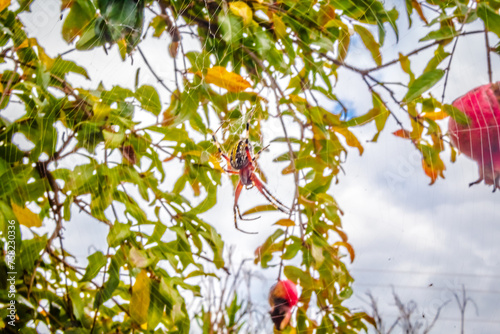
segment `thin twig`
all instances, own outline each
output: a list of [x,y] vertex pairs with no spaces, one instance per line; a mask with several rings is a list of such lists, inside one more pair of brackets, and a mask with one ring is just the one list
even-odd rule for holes
[[[405,57],[409,57],[427,49],[439,44],[440,41],[436,41],[432,43],[419,48],[414,50],[407,54],[403,56]],[[367,72],[370,72],[377,71],[384,68],[400,62],[399,58],[393,60],[373,68],[368,69]]]
[[160,85],[166,89],[169,93],[173,94],[172,90],[169,89],[165,84],[161,78],[159,77],[151,66],[141,49],[142,48],[138,47],[137,48],[146,65],[150,71],[156,79]]
[[[490,55],[491,51],[489,41],[488,35],[488,31],[485,26],[485,28],[484,32],[486,47],[487,62],[488,70],[488,76],[490,85],[493,82],[492,77],[491,59]],[[1,106],[1,102],[0,104]]]
[[443,90],[441,103],[445,102],[444,101],[447,84],[450,70],[452,61],[455,51],[459,37],[457,36],[455,39],[450,56],[450,57],[447,68],[444,70],[446,71],[444,85]]
[[[211,259],[207,257],[200,254],[193,254],[195,255],[202,259],[203,259],[209,262],[213,263],[215,262]],[[225,271],[227,275],[230,275],[230,272],[228,268],[224,266],[220,268]]]

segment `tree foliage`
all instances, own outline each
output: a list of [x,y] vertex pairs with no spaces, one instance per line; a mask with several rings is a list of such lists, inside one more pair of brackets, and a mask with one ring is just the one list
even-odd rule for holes
[[[293,175],[294,193],[290,217],[279,220],[272,235],[260,235],[263,244],[255,251],[255,263],[266,269],[273,267],[302,288],[293,326],[287,332],[356,333],[375,323],[368,315],[350,310],[342,303],[352,295],[352,278],[345,263],[354,260],[355,250],[342,230],[340,208],[329,190],[338,177],[348,152],[365,150],[352,129],[370,123],[375,124],[374,143],[391,116],[401,128],[393,134],[411,141],[422,156],[423,169],[433,184],[444,172],[443,151],[450,145],[439,121],[450,116],[461,122],[467,117],[450,105],[427,92],[440,81],[446,85],[455,43],[464,34],[491,32],[491,39],[500,36],[499,1],[437,0],[418,1],[407,0],[403,12],[375,0],[281,1],[91,0],[62,0],[61,11],[65,18],[61,32],[63,39],[81,53],[97,48],[119,53],[123,60],[141,56],[158,81],[156,85],[141,84],[137,73],[134,89],[97,84],[89,89],[72,84],[71,74],[91,79],[85,69],[62,55],[54,56],[44,49],[43,42],[27,36],[18,14],[30,10],[33,0],[19,0],[18,4],[0,1],[1,111],[20,104],[23,110],[14,121],[0,118],[0,221],[3,249],[7,249],[8,221],[16,221],[15,262],[18,316],[15,328],[27,330],[43,322],[49,329],[86,333],[148,331],[187,333],[194,327],[186,307],[186,298],[203,298],[200,288],[192,278],[219,275],[225,267],[224,242],[212,224],[199,216],[215,206],[224,171],[211,135],[221,125],[222,148],[227,151],[237,143],[247,121],[251,121],[250,141],[257,144],[269,118],[277,119],[283,127],[270,139],[283,150],[274,162],[285,162],[282,175]],[[109,226],[107,254],[97,251],[89,256],[87,268],[78,268],[63,244],[64,227],[77,210]],[[380,52],[388,33],[399,38],[399,16],[407,14],[409,25],[425,25],[432,29],[412,52],[389,60]],[[372,107],[354,116],[334,91],[342,82],[341,70],[360,77],[372,98]],[[159,77],[141,50],[142,39],[168,39],[169,45],[163,58],[175,64],[174,87],[169,87]],[[373,66],[361,68],[350,62],[350,44],[359,40],[373,60]],[[225,332],[237,332],[241,325],[234,320],[242,305],[236,295],[228,305]],[[422,72],[412,71],[411,58],[426,49],[435,51]],[[218,320],[203,309],[200,326],[205,333],[212,333]],[[169,168],[181,163],[183,172],[170,189],[166,184]],[[5,288],[10,253],[3,253],[0,284]],[[408,75],[407,81],[394,84],[389,71],[398,68]],[[198,51],[184,51],[183,38],[191,38],[199,43]],[[42,224],[54,226],[50,233],[38,234],[36,228]],[[466,28],[481,21],[487,30],[471,31]],[[254,208],[246,214],[275,209],[267,205]],[[140,114],[155,118],[155,123],[140,122]],[[498,53],[499,47],[487,45],[487,55]],[[335,112],[322,106],[323,100],[335,106]],[[6,293],[2,292],[1,303],[9,303]],[[6,311],[0,311],[7,331]],[[72,168],[67,161],[78,161]],[[143,232],[149,226],[153,233]]]

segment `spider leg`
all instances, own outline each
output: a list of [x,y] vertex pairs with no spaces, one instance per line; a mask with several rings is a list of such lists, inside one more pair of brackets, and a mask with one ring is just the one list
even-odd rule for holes
[[219,154],[227,161],[227,165],[226,168],[223,168],[226,173],[231,174],[239,174],[239,171],[235,170],[231,167],[230,159],[222,150],[219,143],[218,143],[216,139],[215,134],[212,134],[212,138],[217,147]]
[[267,146],[258,151],[255,156],[254,156],[252,160],[253,160],[254,163],[257,159],[258,159],[260,154],[270,146],[271,145],[267,145]]
[[215,134],[212,134],[212,138],[214,142],[215,143],[219,153],[227,162],[230,166],[230,160],[228,156],[223,152],[220,146],[220,145],[216,139]]
[[235,195],[235,199],[233,208],[235,227],[236,229],[244,233],[251,234],[257,234],[257,232],[249,232],[242,230],[238,227],[237,220],[237,213],[241,219],[244,220],[241,216],[240,211],[238,205],[238,200],[240,195],[243,188],[243,185],[240,179],[236,188]]
[[258,178],[254,173],[252,176],[252,180],[254,184],[264,197],[277,209],[287,214],[291,213],[290,212],[290,209],[280,201],[271,194],[269,190],[265,187],[264,183],[258,179]]
[[256,220],[260,218],[260,216],[253,218],[243,218],[240,212],[239,205],[236,206],[236,207],[238,215],[240,220],[251,221]]

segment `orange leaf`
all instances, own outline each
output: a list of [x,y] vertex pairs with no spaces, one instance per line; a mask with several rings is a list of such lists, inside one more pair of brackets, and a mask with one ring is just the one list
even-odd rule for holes
[[11,1],[9,0],[0,0],[0,12],[2,11],[10,5]]
[[422,20],[427,24],[429,23],[424,15],[423,11],[419,2],[415,0],[412,0],[412,5],[414,9],[415,9]]
[[353,247],[347,242],[341,241],[333,243],[333,246],[342,246],[346,248],[349,253],[351,259],[351,263],[353,262],[355,257],[355,253]]
[[402,138],[409,139],[411,136],[409,131],[404,129],[400,129],[394,132],[393,131],[393,135],[397,136]]
[[426,159],[422,159],[422,164],[425,174],[431,178],[431,182],[430,185],[434,184],[436,180],[440,173],[440,171],[432,166],[428,165],[425,160]]
[[24,40],[17,48],[17,49],[21,49],[26,48],[30,46],[29,40],[28,38]]
[[[226,71],[226,68],[219,66],[215,66],[208,69],[206,74],[204,78],[206,82],[228,90],[230,92],[241,92],[252,86],[249,82],[239,75],[235,73]],[[202,73],[199,71],[195,73],[202,78]]]
[[346,140],[347,145],[351,147],[355,147],[359,149],[359,154],[362,155],[364,150],[364,149],[359,141],[354,134],[344,127],[340,127],[334,126],[334,131],[341,134]]

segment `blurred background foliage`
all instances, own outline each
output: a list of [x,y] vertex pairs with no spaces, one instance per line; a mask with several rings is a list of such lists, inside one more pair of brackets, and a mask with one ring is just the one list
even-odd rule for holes
[[[271,141],[283,149],[274,161],[286,163],[281,174],[293,176],[294,192],[290,216],[277,221],[274,234],[261,236],[262,244],[255,252],[254,262],[264,270],[278,266],[279,276],[288,278],[302,287],[298,307],[287,333],[358,333],[377,322],[365,313],[350,310],[342,303],[352,295],[352,278],[345,264],[355,259],[355,251],[342,229],[340,208],[328,190],[337,179],[348,153],[365,151],[352,129],[372,122],[375,128],[374,143],[390,117],[401,127],[393,134],[411,141],[422,156],[422,166],[432,183],[444,175],[445,161],[457,155],[439,121],[451,116],[458,122],[468,121],[465,115],[443,101],[455,43],[461,35],[475,33],[500,35],[499,1],[406,0],[406,11],[400,12],[377,0],[276,1],[100,0],[62,0],[62,38],[80,53],[96,48],[119,53],[124,61],[132,55],[143,58],[159,82],[155,85],[140,85],[137,73],[134,89],[122,88],[118,82],[110,90],[97,83],[90,89],[73,85],[68,79],[70,72],[90,79],[86,69],[60,55],[52,59],[44,50],[44,41],[27,36],[18,14],[29,10],[33,0],[0,1],[1,110],[20,103],[24,112],[13,123],[0,117],[0,221],[3,255],[0,267],[1,303],[8,303],[6,281],[7,263],[7,222],[15,219],[17,226],[15,255],[17,312],[16,328],[7,326],[6,309],[1,310],[0,327],[30,333],[41,323],[54,332],[59,330],[72,333],[149,332],[188,333],[198,326],[203,333],[232,333],[248,331],[249,302],[239,297],[234,286],[226,288],[216,309],[203,306],[195,316],[187,311],[186,301],[207,298],[192,278],[223,277],[233,270],[223,240],[211,224],[198,217],[218,203],[217,192],[225,168],[211,137],[215,131],[224,151],[230,151],[244,133],[245,122],[250,121],[250,139],[256,151],[262,147],[261,133],[270,118],[279,121],[281,129]],[[64,225],[70,221],[73,207],[109,226],[107,253],[97,251],[88,257],[88,267],[78,267],[63,246]],[[425,25],[432,29],[409,54],[400,54],[398,59],[386,59],[380,50],[388,33],[398,37],[397,17],[407,14],[410,25]],[[354,116],[335,94],[335,87],[342,84],[337,72],[341,67],[361,77],[372,97],[372,108]],[[140,47],[143,39],[169,39],[169,50],[161,50],[166,61],[175,62],[175,89],[170,88],[157,76]],[[361,68],[348,62],[349,45],[357,35],[373,60],[373,67]],[[422,72],[412,71],[411,59],[426,48],[435,51]],[[170,190],[164,185],[172,161],[183,163],[183,172]],[[44,235],[21,236],[20,224],[29,229],[51,222],[55,228]],[[408,74],[408,81],[395,83],[390,78],[377,75],[382,71],[396,67]],[[184,52],[183,35],[199,41],[199,51]],[[426,92],[444,79],[443,95],[440,99]],[[132,120],[137,113],[147,113],[157,121],[149,124]],[[269,204],[249,209],[245,214],[276,210]],[[484,30],[466,31],[465,26],[482,21]],[[73,169],[60,167],[64,160],[79,161]],[[487,55],[499,53],[499,46],[486,45]],[[321,106],[326,99],[336,105],[335,112]],[[182,194],[189,187],[199,203]],[[451,148],[452,157],[444,157],[445,147]],[[154,227],[151,234],[143,232],[145,226]],[[263,181],[267,171],[257,170]],[[21,136],[23,145],[15,142]],[[231,176],[234,184],[239,176]]]

